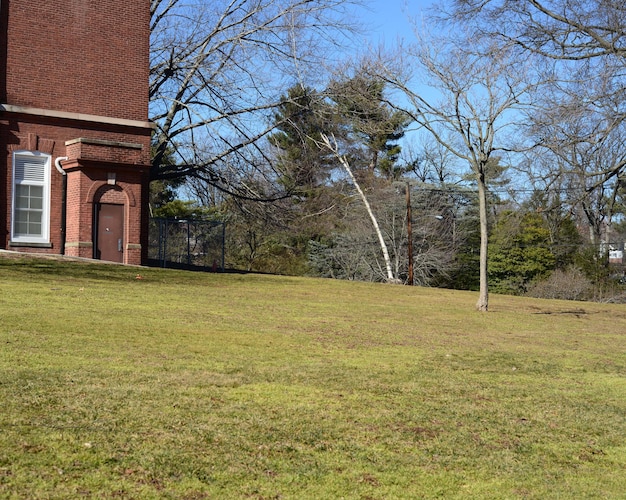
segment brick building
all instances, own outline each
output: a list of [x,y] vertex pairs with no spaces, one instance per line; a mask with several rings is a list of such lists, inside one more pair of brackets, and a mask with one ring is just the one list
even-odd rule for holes
[[147,255],[147,208],[151,126],[148,120],[149,40],[149,0],[0,0],[0,215],[1,225],[0,248],[20,251],[61,254],[137,264],[145,262]]

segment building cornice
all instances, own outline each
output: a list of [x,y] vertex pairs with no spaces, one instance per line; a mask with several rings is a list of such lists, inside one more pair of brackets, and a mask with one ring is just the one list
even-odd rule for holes
[[0,112],[22,114],[78,121],[82,121],[112,125],[140,128],[147,128],[152,129],[157,128],[155,124],[148,121],[133,120],[80,113],[67,112],[63,111],[43,109],[26,106],[21,106],[2,103],[0,106]]

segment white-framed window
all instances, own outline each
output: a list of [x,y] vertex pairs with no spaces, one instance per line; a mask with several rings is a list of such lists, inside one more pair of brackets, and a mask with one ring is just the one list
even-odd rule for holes
[[49,233],[50,219],[50,190],[51,156],[40,152],[22,151],[15,151],[13,155],[13,187],[12,208],[11,241],[17,243],[49,243],[50,237]]

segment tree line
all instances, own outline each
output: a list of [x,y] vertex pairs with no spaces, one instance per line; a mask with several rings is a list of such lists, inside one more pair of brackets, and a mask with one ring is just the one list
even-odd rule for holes
[[622,295],[623,266],[613,263],[625,248],[624,198],[626,154],[624,135],[626,8],[618,1],[553,0],[520,2],[513,0],[453,0],[431,10],[414,23],[415,38],[390,49],[354,50],[361,28],[355,20],[360,3],[335,0],[245,0],[190,3],[179,0],[152,0],[151,113],[157,128],[153,141],[151,209],[157,215],[217,218],[228,222],[227,263],[233,267],[259,271],[479,290],[477,310],[488,311],[488,291],[566,298],[604,300]]

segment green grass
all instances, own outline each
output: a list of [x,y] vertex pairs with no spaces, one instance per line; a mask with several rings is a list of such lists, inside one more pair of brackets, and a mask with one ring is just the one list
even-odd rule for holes
[[626,307],[618,305],[532,300],[492,295],[489,314],[474,313],[475,294],[435,289],[257,275],[201,274],[0,255],[0,498],[127,498],[382,499],[405,498],[626,498]]

